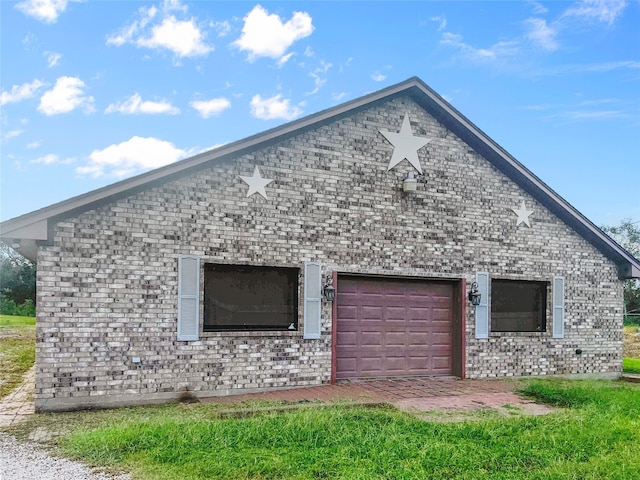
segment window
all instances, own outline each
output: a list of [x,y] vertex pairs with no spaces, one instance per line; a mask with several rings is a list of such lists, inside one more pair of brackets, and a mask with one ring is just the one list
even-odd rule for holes
[[546,331],[547,283],[542,282],[503,280],[491,280],[491,332],[541,332]]
[[299,268],[289,268],[235,265],[205,264],[204,269],[204,331],[253,330],[297,330],[298,288]]

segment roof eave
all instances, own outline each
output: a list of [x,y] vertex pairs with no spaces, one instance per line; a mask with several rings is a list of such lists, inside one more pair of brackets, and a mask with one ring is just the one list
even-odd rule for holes
[[107,186],[1,223],[0,228],[0,239],[7,241],[29,240],[30,243],[52,241],[50,226],[56,221],[89,210],[151,187],[191,173],[219,161],[242,154],[318,126],[399,94],[407,94],[430,111],[439,120],[510,178],[527,191],[595,247],[618,265],[620,279],[640,278],[640,262],[592,223],[456,109],[416,76],[405,81],[336,106],[195,156]]
[[[42,227],[50,221],[60,220],[127,196],[150,187],[190,173],[198,170],[213,162],[220,161],[231,156],[237,156],[272,142],[281,140],[292,135],[347,114],[372,103],[402,92],[413,85],[422,84],[420,80],[415,77],[406,81],[344,103],[339,105],[246,138],[191,157],[65,200],[43,208],[0,223],[0,239],[18,239],[47,240],[46,236],[42,238]],[[39,224],[38,235],[32,238],[29,229],[32,224]]]

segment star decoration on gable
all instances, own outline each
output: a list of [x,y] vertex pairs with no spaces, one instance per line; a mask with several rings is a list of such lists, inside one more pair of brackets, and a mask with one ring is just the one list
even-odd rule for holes
[[403,160],[409,161],[414,168],[422,175],[422,171],[417,151],[433,140],[430,139],[414,136],[411,129],[408,112],[403,119],[402,126],[399,133],[380,130],[380,132],[394,147],[392,157],[389,163],[387,171],[389,171]]
[[521,223],[525,223],[529,227],[531,227],[529,216],[533,213],[533,210],[527,210],[523,199],[519,208],[511,208],[512,211],[517,215],[516,226],[520,225]]
[[255,193],[259,193],[261,195],[266,199],[268,199],[266,193],[265,188],[269,183],[273,182],[273,179],[262,178],[259,169],[256,165],[252,177],[240,175],[240,178],[249,185],[247,196],[248,197]]

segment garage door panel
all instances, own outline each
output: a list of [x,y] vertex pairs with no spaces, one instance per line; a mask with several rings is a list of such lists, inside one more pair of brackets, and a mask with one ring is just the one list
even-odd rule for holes
[[407,345],[411,347],[415,347],[422,348],[428,346],[430,342],[430,336],[428,333],[418,332],[411,332],[407,334]]
[[368,347],[382,347],[383,343],[383,336],[381,332],[362,332],[359,338],[361,347],[367,346]]
[[421,355],[419,356],[412,356],[408,357],[408,366],[410,370],[414,372],[419,371],[426,371],[430,370],[430,365],[429,358]]
[[407,340],[405,331],[393,332],[388,332],[387,330],[385,337],[385,345],[387,348],[392,347],[402,347],[406,345]]
[[389,356],[385,358],[385,369],[387,374],[398,375],[407,370],[407,359],[403,356]]
[[449,332],[434,332],[431,336],[431,345],[436,346],[446,346],[450,347],[451,343],[450,334]]
[[358,294],[359,288],[359,286],[355,283],[346,283],[340,285],[340,295]]
[[434,309],[431,313],[431,317],[433,322],[436,323],[442,322],[443,323],[450,323],[452,319],[450,313],[439,310]]
[[357,346],[357,332],[337,332],[337,340],[338,348],[345,346]]
[[379,306],[363,305],[359,310],[359,319],[365,319],[380,320],[382,317],[383,307]]
[[406,313],[407,309],[403,306],[386,306],[384,310],[385,317],[384,318],[388,320],[400,320],[405,321],[406,317]]
[[[357,360],[354,358],[338,358],[336,364],[337,362],[337,369],[343,372],[347,375],[356,375],[358,371],[356,366]],[[349,377],[344,377],[347,378]]]
[[436,322],[432,322],[430,326],[431,331],[438,332],[442,331],[447,332],[449,332],[451,323],[450,321],[445,322],[443,321],[438,321]]
[[343,321],[349,319],[357,319],[358,315],[358,310],[357,306],[344,305],[344,306],[341,310],[341,317]]
[[417,321],[427,321],[427,317],[429,314],[429,307],[413,307],[408,309],[410,319]]
[[451,374],[452,357],[451,332],[453,301],[453,286],[451,282],[417,281],[404,279],[372,278],[340,276],[338,281],[337,304],[337,378],[375,377],[417,375]]
[[434,356],[433,359],[433,368],[441,370],[445,369],[449,369],[451,365],[451,360],[449,356]]
[[406,320],[400,319],[393,320],[388,320],[380,322],[381,327],[387,332],[406,332],[407,328],[407,324]]
[[366,376],[380,376],[380,360],[376,353],[371,356],[364,356],[359,358],[358,365],[358,370]]

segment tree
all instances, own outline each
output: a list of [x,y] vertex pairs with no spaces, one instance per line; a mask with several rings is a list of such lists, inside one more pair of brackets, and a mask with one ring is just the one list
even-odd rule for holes
[[12,302],[16,305],[21,305],[28,301],[35,305],[36,287],[36,266],[30,261],[20,255],[4,243],[0,243],[0,298],[3,302],[8,301]]
[[[603,227],[602,229],[624,248],[637,258],[640,258],[640,221],[632,222],[629,218],[622,221],[620,225],[615,227]],[[626,312],[629,313],[640,314],[640,281],[636,279],[628,280],[624,283],[624,297]]]

